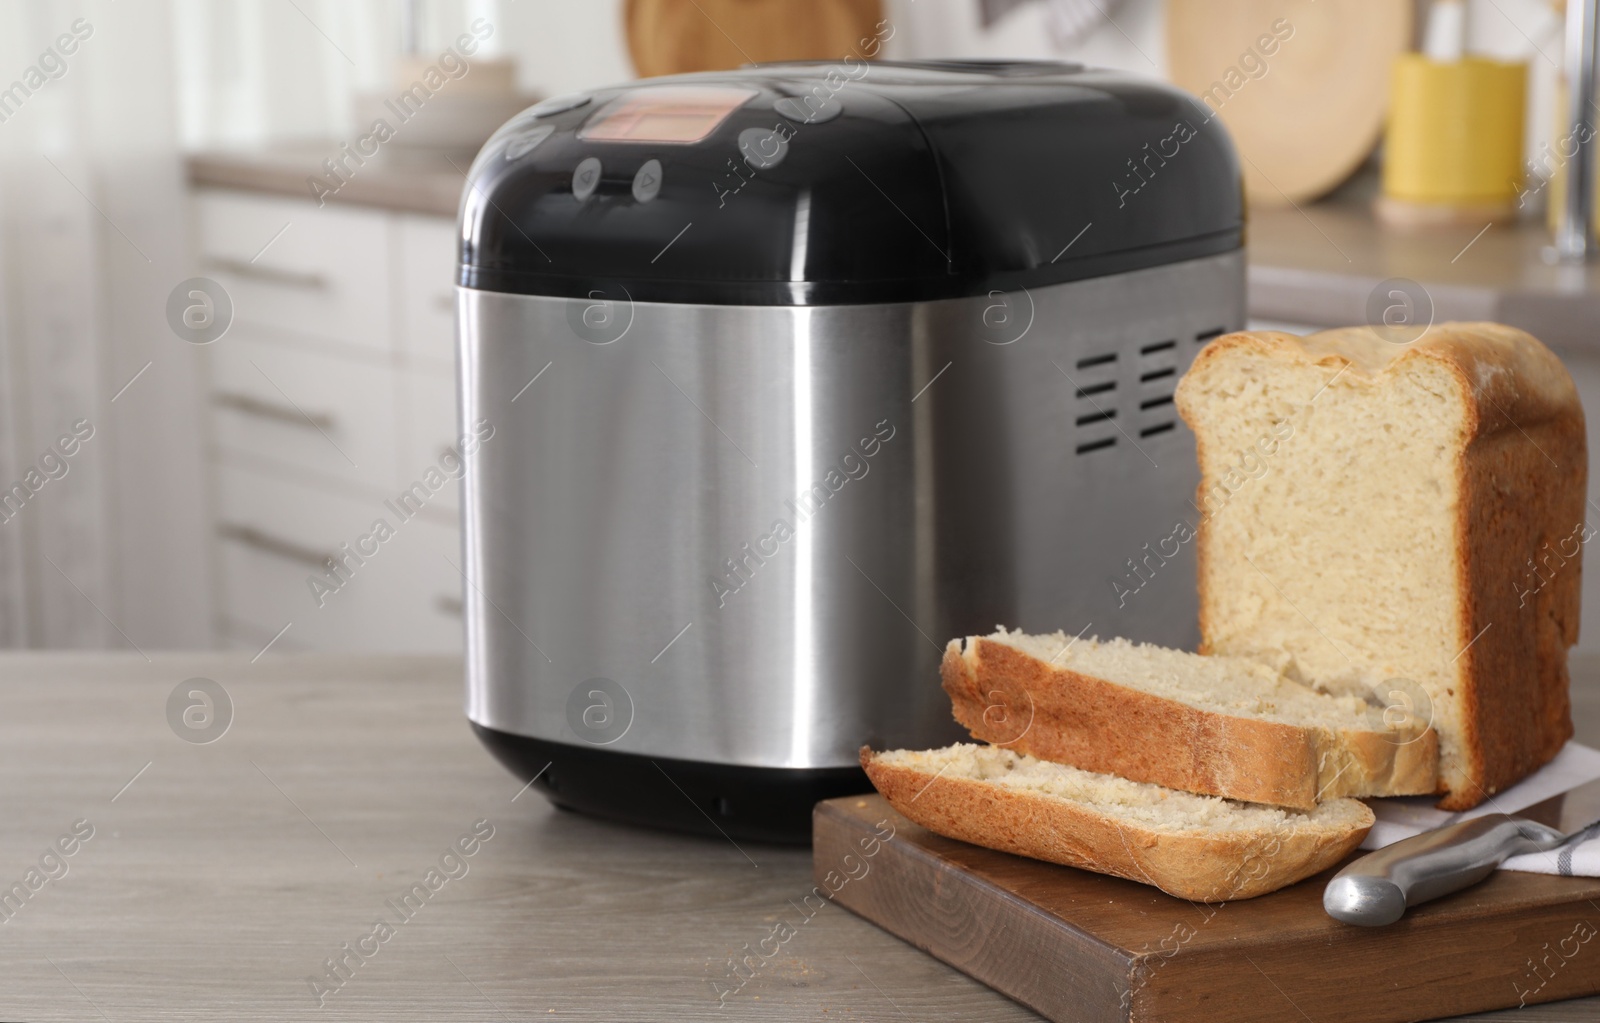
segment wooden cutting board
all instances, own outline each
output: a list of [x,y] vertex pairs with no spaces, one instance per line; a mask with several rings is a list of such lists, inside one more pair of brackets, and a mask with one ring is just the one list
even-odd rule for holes
[[894,27],[883,21],[882,0],[626,0],[624,15],[629,51],[640,77],[737,68],[745,63],[811,59],[842,60],[847,54],[863,60],[879,52],[873,41],[880,32],[886,40]]
[[[820,802],[814,815],[814,870],[818,887],[848,909],[1056,1022],[1073,1023],[1148,1020],[1166,1023],[1258,1023],[1424,1020],[1600,993],[1600,880],[1501,872],[1475,888],[1419,907],[1389,928],[1357,928],[1330,919],[1321,908],[1321,892],[1332,871],[1258,899],[1209,906],[1172,898],[1149,886],[996,852],[933,835],[898,814],[875,794]],[[1525,813],[1558,826],[1600,816],[1599,781]],[[1600,1017],[1600,1002],[1574,1007],[1573,1019]]]
[[1345,181],[1371,152],[1382,131],[1387,111],[1392,60],[1410,47],[1413,33],[1413,4],[1393,0],[1168,0],[1166,11],[1167,72],[1173,82],[1198,96],[1225,123],[1240,152],[1247,195],[1252,203],[1278,206],[1314,199]]

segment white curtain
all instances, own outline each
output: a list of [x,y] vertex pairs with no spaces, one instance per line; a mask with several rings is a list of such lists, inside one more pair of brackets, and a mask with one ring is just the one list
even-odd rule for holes
[[189,273],[172,81],[173,32],[166,0],[131,3],[10,0],[0,7],[0,204],[0,488],[13,495],[0,526],[0,645],[163,647],[202,644],[208,636],[208,576],[204,563],[203,421],[197,408],[196,353],[165,326],[166,294]]

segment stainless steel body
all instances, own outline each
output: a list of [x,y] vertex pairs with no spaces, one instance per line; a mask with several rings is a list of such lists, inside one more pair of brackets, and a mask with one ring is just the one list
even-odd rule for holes
[[937,680],[940,655],[951,636],[1006,626],[1118,635],[1187,646],[1196,639],[1193,550],[1179,525],[1196,521],[1194,443],[1170,404],[1173,385],[1208,336],[1243,324],[1242,252],[1011,294],[916,304],[845,306],[710,306],[653,304],[600,308],[582,300],[459,290],[463,436],[484,438],[468,453],[464,510],[469,718],[503,732],[580,745],[597,739],[574,731],[573,700],[608,679],[627,694],[607,712],[629,717],[606,749],[703,762],[792,769],[854,765],[860,743],[924,746],[960,738]]
[[1406,839],[1365,855],[1344,868],[1330,881],[1323,894],[1326,912],[1343,922],[1366,926],[1381,926],[1397,922],[1410,907],[1471,886],[1490,876],[1506,858],[1525,853],[1553,850],[1584,833],[1581,829],[1570,836],[1552,827],[1526,819],[1496,814],[1467,820]]

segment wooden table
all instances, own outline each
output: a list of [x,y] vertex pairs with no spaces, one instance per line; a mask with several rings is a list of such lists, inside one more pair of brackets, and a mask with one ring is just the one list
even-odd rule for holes
[[[8,654],[0,662],[0,894],[46,860],[35,890],[0,907],[0,1018],[8,1021],[193,1019],[596,1020],[808,1019],[1026,1020],[1034,1015],[831,904],[800,925],[774,961],[720,1007],[712,982],[727,984],[727,958],[804,915],[796,905],[812,885],[809,852],[636,831],[553,810],[494,763],[471,735],[461,711],[460,665],[454,660],[352,656],[265,657],[253,666],[232,655]],[[179,683],[198,675],[220,683],[234,706],[230,728],[209,745],[187,743],[168,722],[167,698]],[[1580,738],[1600,744],[1600,658],[1574,664]],[[1527,1008],[1513,1017],[1526,1022],[1600,1018],[1600,999]],[[320,1004],[308,977],[332,989],[324,961],[343,955],[349,977]],[[49,852],[81,820],[95,829],[68,857]],[[474,855],[441,859],[463,836]],[[402,894],[420,883],[424,891],[397,913]],[[390,934],[371,939],[378,920],[389,921]]]

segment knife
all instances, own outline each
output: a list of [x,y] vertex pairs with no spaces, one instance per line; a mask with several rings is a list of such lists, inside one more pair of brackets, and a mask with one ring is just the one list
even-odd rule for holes
[[1464,889],[1486,878],[1509,856],[1555,849],[1570,841],[1594,836],[1591,828],[1581,828],[1569,834],[1537,822],[1513,816],[1497,814],[1470,819],[1405,839],[1363,856],[1340,871],[1325,887],[1323,902],[1327,914],[1343,922],[1365,926],[1384,926],[1398,921],[1409,907]]

